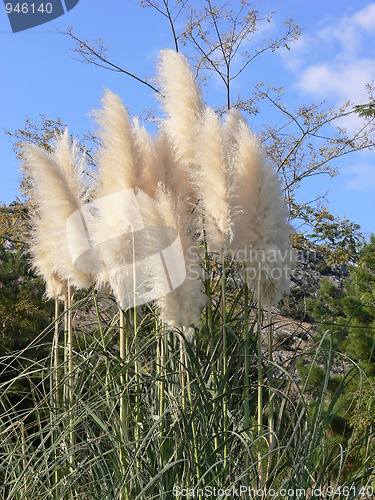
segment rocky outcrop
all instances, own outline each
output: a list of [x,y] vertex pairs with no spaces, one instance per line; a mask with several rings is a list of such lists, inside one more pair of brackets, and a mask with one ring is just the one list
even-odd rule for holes
[[295,267],[292,272],[292,290],[297,288],[303,292],[305,296],[316,298],[318,294],[320,286],[320,282],[322,278],[326,278],[340,290],[342,290],[344,282],[349,276],[347,266],[343,264],[331,264],[327,263],[327,259],[323,253],[319,251],[317,247],[313,247],[309,250],[301,249],[297,251],[297,257],[295,263]]

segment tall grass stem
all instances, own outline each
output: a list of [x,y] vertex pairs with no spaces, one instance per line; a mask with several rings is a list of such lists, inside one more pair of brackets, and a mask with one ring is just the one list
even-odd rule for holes
[[264,480],[262,450],[263,419],[263,375],[262,352],[262,317],[261,294],[260,280],[259,278],[257,292],[257,309],[258,313],[257,330],[257,364],[258,368],[257,373],[257,425],[259,446],[258,451],[258,486],[261,490],[264,484]]
[[227,323],[226,300],[226,267],[225,252],[223,252],[222,269],[222,339],[223,346],[222,351],[222,373],[224,382],[223,387],[223,427],[224,447],[223,449],[224,469],[227,465],[227,457],[228,453],[227,442],[228,434],[227,436],[228,426],[228,397],[227,392],[228,388],[227,381],[227,362],[228,364],[227,355],[227,328],[226,321]]

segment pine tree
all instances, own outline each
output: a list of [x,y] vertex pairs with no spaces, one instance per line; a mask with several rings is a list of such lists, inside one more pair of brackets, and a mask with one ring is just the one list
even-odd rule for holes
[[[364,408],[373,407],[373,391],[372,386],[375,373],[375,236],[371,235],[370,240],[360,246],[357,253],[358,257],[357,263],[350,265],[349,279],[344,282],[343,290],[339,289],[327,279],[322,279],[318,298],[308,300],[308,311],[317,323],[319,332],[317,340],[328,331],[332,336],[335,348],[347,371],[354,366],[358,366],[362,371],[362,377],[357,367],[353,372],[353,376],[345,380],[345,394],[340,397],[336,403],[337,415],[340,425],[335,428],[333,420],[331,426],[333,432],[345,438],[345,434],[355,421],[357,427],[366,427],[368,420],[368,412],[359,412],[357,402]],[[324,377],[321,366],[308,364],[304,365],[301,361],[297,367],[301,379],[305,381],[309,373],[309,382],[305,388],[310,392],[318,391]],[[333,394],[339,383],[343,381],[344,374],[330,375],[329,386]],[[327,335],[327,349],[330,341],[330,335]],[[350,363],[351,359],[355,364]]]
[[30,341],[50,324],[53,316],[53,303],[44,298],[45,287],[41,278],[35,276],[31,269],[26,256],[20,249],[14,252],[7,251],[0,245],[0,325],[1,329],[0,350],[1,354],[26,347]]
[[370,241],[361,246],[358,252],[358,262],[351,266],[349,278],[345,283],[342,292],[338,289],[328,280],[322,278],[320,291],[317,299],[309,301],[310,313],[321,326],[321,331],[325,332],[328,328],[337,340],[342,336],[342,340],[338,346],[339,350],[358,363],[368,374],[375,375],[375,236],[371,234]]

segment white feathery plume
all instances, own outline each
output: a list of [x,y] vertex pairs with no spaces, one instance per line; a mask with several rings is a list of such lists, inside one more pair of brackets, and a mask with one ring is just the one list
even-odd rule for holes
[[67,280],[61,278],[53,261],[49,248],[45,246],[43,239],[39,236],[43,232],[42,223],[38,215],[38,218],[34,218],[31,241],[30,242],[30,249],[32,257],[32,264],[37,273],[44,279],[46,286],[46,296],[51,299],[57,299],[64,300],[66,295],[67,287]]
[[186,171],[177,163],[181,160],[177,152],[176,146],[164,123],[160,121],[158,134],[153,137],[149,135],[144,126],[140,125],[138,120],[135,118],[132,132],[133,136],[134,144],[139,156],[139,164],[141,167],[141,175],[137,176],[138,182],[137,186],[152,197],[159,183],[163,184],[166,188],[178,194],[185,189],[186,178]]
[[73,194],[76,198],[78,203],[82,206],[86,201],[87,187],[84,181],[85,174],[84,171],[85,166],[84,155],[84,151],[82,155],[75,140],[71,141],[69,134],[68,128],[66,128],[63,134],[57,137],[54,152],[54,158],[57,163],[64,173],[67,182]]
[[100,176],[96,192],[96,197],[106,196],[114,192],[133,188],[137,185],[141,172],[137,148],[136,148],[133,136],[132,125],[127,111],[120,97],[107,89],[102,100],[102,109],[96,112],[96,118],[100,128],[98,135],[101,141],[101,146],[97,154],[97,160],[99,167]]
[[[84,189],[80,185],[82,177],[81,166],[76,162],[75,145],[71,148],[67,133],[57,140],[58,156],[46,152],[37,146],[29,144],[24,144],[25,160],[30,166],[30,171],[34,181],[34,191],[33,195],[38,206],[32,215],[33,225],[31,247],[34,263],[39,272],[45,276],[47,283],[47,293],[61,295],[63,283],[67,281],[76,288],[87,288],[93,283],[90,274],[83,273],[74,268],[67,237],[66,224],[68,218],[76,211],[80,211],[85,201],[80,197]],[[71,177],[67,177],[65,169],[58,162],[63,156],[66,160],[65,167],[69,170]],[[71,163],[68,167],[68,160],[70,158]]]
[[161,122],[159,126],[159,133],[153,137],[149,135],[144,127],[139,125],[138,120],[134,120],[133,138],[139,154],[140,162],[142,166],[142,176],[137,186],[152,197],[156,189],[160,183],[173,192],[178,194],[184,190],[184,182],[186,182],[185,172],[179,167],[178,163],[179,159],[175,145],[170,135],[167,131],[164,122]]
[[191,181],[191,170],[194,164],[195,154],[195,145],[197,133],[196,126],[203,108],[203,104],[200,90],[187,59],[182,55],[172,50],[162,50],[158,71],[158,80],[162,96],[161,101],[167,116],[163,123],[163,127],[171,139],[176,149],[178,160],[175,167],[177,171],[175,176],[176,184],[173,188],[176,193],[180,193],[194,204],[195,195]]
[[231,242],[233,237],[232,226],[233,196],[233,175],[226,151],[226,143],[220,119],[211,108],[207,108],[204,113],[200,122],[199,133],[199,139],[196,146],[196,159],[197,169],[193,179],[199,191],[204,215],[204,224],[209,251],[218,251],[225,250]]
[[238,147],[238,128],[241,123],[248,124],[239,109],[231,108],[225,112],[224,120],[225,118],[224,124],[223,133],[225,140],[228,159],[231,163]]
[[179,267],[171,270],[177,274],[181,274],[181,266],[185,266],[186,277],[182,283],[168,294],[160,294],[160,298],[155,302],[160,314],[161,320],[167,325],[183,330],[187,339],[191,340],[194,334],[193,325],[198,325],[201,313],[206,301],[202,282],[200,278],[201,270],[201,259],[198,245],[191,236],[189,229],[192,225],[191,220],[192,216],[186,205],[186,201],[180,197],[176,198],[173,193],[166,190],[163,186],[159,185],[153,199],[140,192],[137,197],[146,227],[173,228],[180,239],[183,258],[175,261],[174,265]]
[[155,156],[156,160],[155,165],[155,169],[159,168],[161,180],[160,181],[167,189],[175,194],[175,196],[181,195],[185,197],[186,201],[190,200],[186,197],[187,191],[191,194],[190,179],[187,179],[185,170],[181,169],[180,160],[176,147],[163,122],[159,128],[159,132],[154,140]]
[[100,250],[104,269],[97,273],[97,288],[105,286],[109,283],[122,308],[126,308],[123,299],[129,278],[127,264],[131,258],[131,245],[126,236],[139,229],[142,224],[134,202],[134,190],[142,180],[142,158],[135,136],[134,129],[127,112],[120,98],[112,92],[107,90],[102,100],[103,109],[96,113],[97,121],[101,128],[99,134],[101,145],[97,154],[97,163],[99,171],[99,176],[95,190],[96,203],[99,208],[99,216],[95,218],[91,231],[93,240]]
[[232,249],[237,250],[245,250],[245,257],[250,285],[255,289],[260,285],[260,294],[263,300],[272,303],[276,303],[283,292],[287,292],[289,288],[289,270],[291,266],[292,259],[289,236],[294,230],[287,221],[288,213],[286,205],[283,199],[281,182],[276,172],[270,164],[266,162],[259,141],[247,125],[245,121],[237,120],[237,130],[235,135],[237,143],[237,151],[234,162],[234,172],[236,179],[238,197],[237,202],[240,209],[234,217],[234,237]]
[[140,163],[142,167],[141,176],[138,185],[138,187],[151,196],[154,195],[157,185],[161,182],[165,183],[165,165],[166,161],[164,145],[164,134],[160,134],[155,137],[151,137],[146,130],[145,127],[140,125],[138,119],[134,119],[134,124],[133,135],[136,147],[139,152],[140,159]]

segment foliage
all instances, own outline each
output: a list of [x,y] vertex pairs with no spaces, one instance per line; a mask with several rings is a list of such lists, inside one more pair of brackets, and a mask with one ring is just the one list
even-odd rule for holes
[[353,108],[354,110],[360,117],[365,118],[369,120],[373,119],[375,116],[375,106],[374,91],[375,89],[373,84],[372,83],[368,83],[366,87],[369,95],[369,102],[364,104],[355,105]]
[[297,219],[301,219],[304,223],[312,226],[313,230],[310,234],[306,235],[308,242],[319,245],[319,252],[324,254],[328,264],[355,262],[358,257],[359,247],[364,241],[359,225],[352,222],[347,219],[340,219],[332,215],[325,206],[315,208],[307,205],[301,206],[295,205],[295,209],[294,213]]
[[366,104],[356,105],[354,107],[355,111],[359,114],[359,116],[366,118],[372,118],[375,114],[375,104],[374,102],[370,102]]
[[[2,355],[0,370],[7,375],[0,382],[3,396],[0,405],[0,497],[16,499],[78,498],[87,499],[173,498],[173,486],[229,488],[233,486],[304,489],[303,498],[314,498],[313,488],[322,488],[330,498],[356,498],[362,488],[373,488],[374,440],[373,409],[374,389],[369,378],[374,369],[374,241],[357,249],[361,239],[358,226],[346,220],[339,221],[316,203],[298,204],[295,191],[304,179],[319,174],[335,175],[335,162],[345,154],[372,147],[371,118],[367,127],[350,138],[341,127],[332,134],[331,126],[350,113],[350,102],[335,111],[316,104],[290,111],[283,103],[283,89],[256,83],[248,95],[233,99],[232,81],[247,74],[253,60],[290,43],[298,37],[299,29],[289,20],[280,38],[254,46],[252,38],[263,22],[272,22],[272,15],[260,15],[243,0],[237,9],[206,0],[200,12],[187,1],[147,1],[143,2],[164,16],[169,24],[176,50],[182,48],[196,63],[196,72],[206,80],[211,71],[219,77],[225,87],[226,102],[217,112],[233,105],[255,116],[265,102],[272,105],[277,117],[272,126],[264,126],[260,132],[269,158],[275,162],[284,182],[284,192],[294,218],[307,223],[318,220],[311,237],[322,243],[333,262],[356,262],[351,271],[351,279],[342,292],[323,281],[319,298],[309,310],[322,323],[321,334],[301,352],[295,351],[283,365],[277,365],[270,353],[267,359],[258,339],[272,338],[272,319],[263,321],[253,302],[247,300],[246,288],[240,279],[225,282],[222,275],[206,281],[211,297],[194,343],[185,345],[182,331],[169,330],[157,320],[152,307],[145,306],[126,316],[125,328],[121,324],[113,303],[92,293],[75,303],[72,311],[97,309],[96,327],[75,324],[74,356],[67,360],[67,346],[60,323],[59,339],[50,343],[50,329],[31,350]],[[44,329],[51,314],[51,305],[42,301],[43,284],[25,267],[20,253],[1,255],[0,280],[5,292],[0,299],[0,320],[9,330],[6,349],[24,349],[27,337],[35,338]],[[137,79],[158,93],[152,85],[110,61],[101,40],[91,45],[69,31],[68,35],[77,42],[76,52],[88,61]],[[27,123],[25,128],[15,132],[16,149],[23,139],[46,146],[55,133],[64,129],[63,123],[42,118],[42,125]],[[119,355],[118,336],[126,330],[126,356]],[[22,187],[27,198],[31,191],[27,172]],[[297,308],[298,290],[285,307]],[[333,375],[338,365],[345,365],[340,375]],[[328,489],[333,485],[341,488],[331,495]],[[47,344],[52,350],[46,356],[44,348]],[[69,317],[67,310],[58,320]],[[44,356],[35,357],[35,349]]]
[[340,350],[356,360],[365,369],[370,373],[374,373],[375,351],[375,298],[374,294],[375,274],[375,260],[374,256],[375,238],[373,234],[368,242],[363,244],[358,251],[358,262],[351,267],[349,278],[345,283],[342,291],[338,290],[333,284],[323,279],[317,301],[310,301],[309,305],[312,316],[321,324],[323,329],[330,329],[337,339],[344,326],[346,327],[344,339],[340,345]]
[[3,245],[5,241],[11,248],[13,246],[19,250],[22,249],[28,238],[30,230],[30,225],[28,215],[28,208],[26,204],[19,201],[11,203],[8,207],[3,203],[0,207],[0,245]]
[[[336,109],[326,109],[324,103],[301,106],[294,110],[287,107],[283,101],[284,87],[268,86],[263,82],[255,81],[249,86],[252,65],[260,58],[264,58],[276,51],[287,49],[300,35],[300,29],[291,19],[286,21],[278,37],[259,40],[259,35],[264,25],[273,22],[273,13],[263,13],[255,10],[249,2],[243,1],[227,4],[206,0],[198,7],[190,1],[146,0],[141,5],[154,10],[156,15],[162,15],[170,27],[173,45],[177,51],[183,50],[195,65],[197,75],[209,86],[211,76],[218,77],[224,89],[225,103],[216,110],[221,114],[229,107],[237,107],[252,117],[252,123],[255,127],[255,117],[267,105],[273,112],[272,124],[259,124],[257,132],[262,138],[267,157],[276,164],[279,174],[283,180],[285,198],[289,205],[292,219],[306,232],[309,225],[313,230],[309,237],[323,244],[332,262],[347,262],[356,258],[356,247],[362,237],[359,226],[347,220],[340,220],[329,213],[328,208],[318,203],[321,198],[302,204],[298,199],[298,186],[308,178],[320,174],[336,175],[338,171],[338,160],[345,155],[373,147],[373,119],[368,119],[362,129],[351,136],[339,125],[339,120],[359,111],[348,102]],[[76,43],[74,50],[81,60],[135,79],[159,94],[159,89],[150,83],[150,79],[141,78],[132,71],[112,61],[104,41],[99,38],[94,42],[82,39],[70,29],[66,34]],[[60,120],[51,120],[41,115],[41,124],[34,124],[28,119],[24,128],[8,133],[16,140],[15,148],[19,157],[21,141],[33,142],[48,149],[51,138],[66,127]],[[233,83],[246,77],[247,93],[234,97]],[[25,170],[21,183],[21,190],[26,199],[30,196],[30,176]],[[97,137],[86,136],[90,141],[97,142]],[[369,84],[368,91],[371,97],[372,88]],[[91,162],[90,149],[86,153]],[[149,111],[148,116],[154,116],[154,111]]]
[[50,301],[46,301],[43,297],[45,288],[43,280],[33,274],[21,249],[11,253],[0,246],[0,284],[1,292],[0,296],[1,352],[3,353],[24,348],[51,322],[53,308]]
[[306,301],[306,291],[302,290],[298,287],[292,289],[290,295],[284,295],[278,306],[281,314],[284,316],[292,318],[298,320],[307,320]]
[[[335,402],[338,420],[332,426],[332,431],[335,437],[346,443],[348,430],[355,428],[351,441],[359,443],[358,456],[365,457],[367,450],[373,448],[373,443],[368,440],[368,431],[372,428],[374,415],[372,410],[374,399],[374,392],[373,377],[375,373],[375,303],[374,296],[375,262],[374,257],[375,239],[372,234],[369,242],[362,244],[357,251],[357,262],[351,266],[348,280],[344,282],[343,290],[339,290],[328,280],[322,278],[318,299],[308,299],[308,310],[318,324],[320,333],[316,338],[316,342],[322,342],[322,336],[329,335],[330,343],[326,348],[333,348],[341,361],[336,364],[335,369],[336,375],[330,374],[327,386],[331,391],[343,384],[344,380],[348,379],[346,390]],[[315,382],[308,389],[317,392],[324,379],[323,366],[306,359],[304,365],[300,363],[297,370],[303,381],[309,373]],[[349,378],[350,368],[347,360],[353,360],[362,372],[353,373]],[[328,399],[332,401],[333,395]]]

